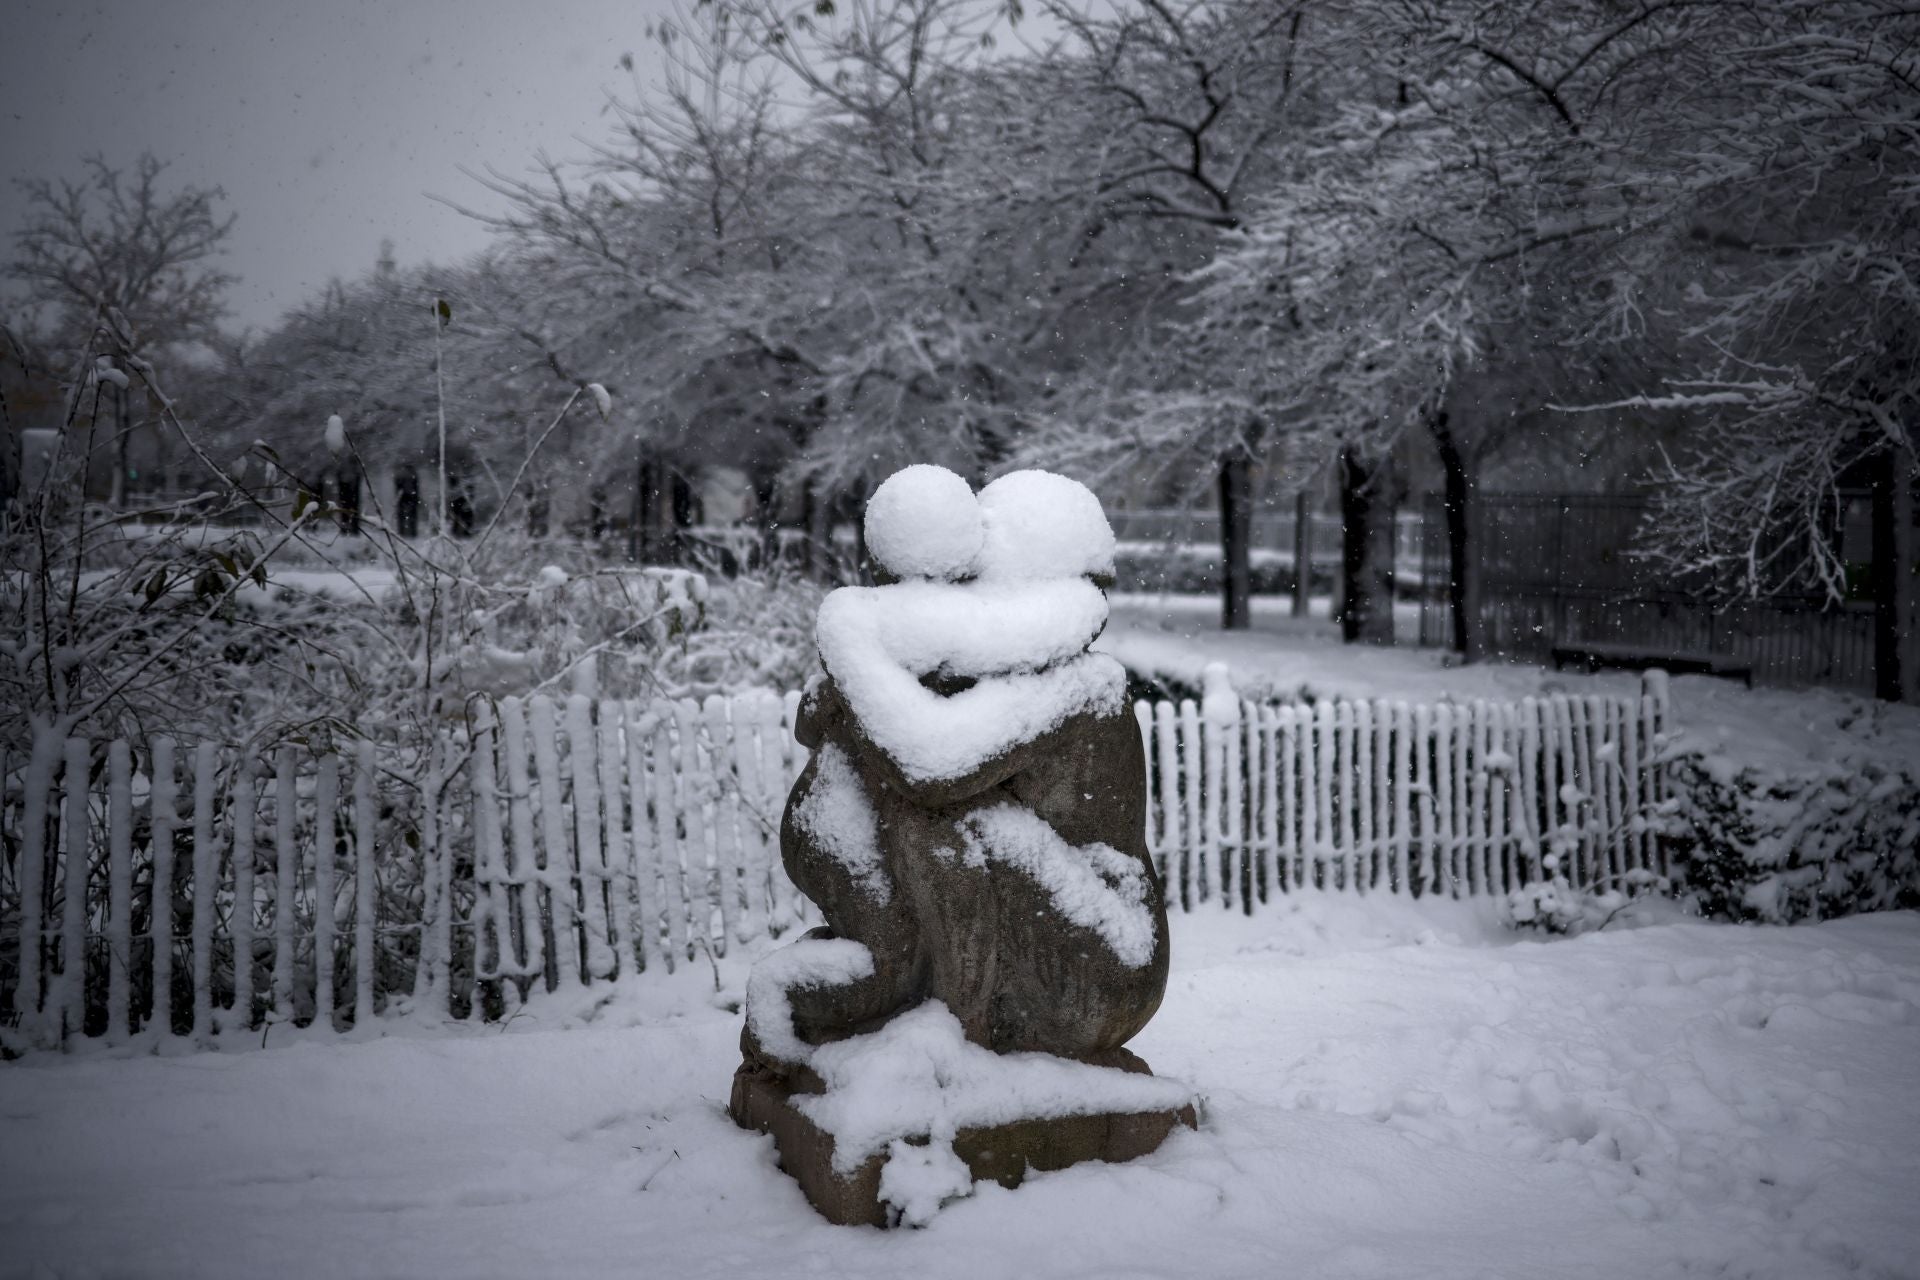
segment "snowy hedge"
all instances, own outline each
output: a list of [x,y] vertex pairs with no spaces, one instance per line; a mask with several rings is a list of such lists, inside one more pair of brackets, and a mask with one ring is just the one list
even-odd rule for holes
[[[1225,576],[1219,547],[1206,545],[1127,542],[1118,545],[1115,557],[1116,588],[1122,592],[1202,594],[1220,590]],[[1254,594],[1279,595],[1291,592],[1293,581],[1291,557],[1255,548],[1250,557],[1250,588]],[[1331,590],[1330,571],[1316,565],[1314,588]]]
[[1680,754],[1672,763],[1673,792],[1666,833],[1677,842],[1673,849],[1675,878],[1706,915],[1735,920],[1780,923],[1829,918],[1863,911],[1920,906],[1920,777],[1912,765],[1857,755],[1841,763],[1813,763],[1797,774],[1736,764],[1721,754]]

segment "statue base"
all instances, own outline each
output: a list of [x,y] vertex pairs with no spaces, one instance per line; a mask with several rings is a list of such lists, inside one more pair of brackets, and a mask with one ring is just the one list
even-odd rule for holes
[[[895,1226],[900,1215],[881,1196],[882,1174],[890,1155],[884,1150],[871,1155],[849,1175],[834,1169],[835,1139],[791,1103],[796,1096],[821,1092],[820,1080],[804,1067],[788,1073],[750,1058],[735,1072],[728,1112],[739,1126],[773,1136],[783,1170],[795,1179],[809,1202],[826,1220],[843,1225]],[[985,1127],[959,1128],[953,1142],[954,1153],[965,1165],[973,1181],[990,1180],[1009,1188],[1018,1186],[1028,1172],[1063,1169],[1085,1161],[1124,1162],[1155,1151],[1178,1124],[1197,1128],[1196,1109],[1191,1103],[1177,1110],[1039,1117]],[[1116,1049],[1078,1061],[1133,1073],[1152,1075],[1146,1063],[1126,1049]]]

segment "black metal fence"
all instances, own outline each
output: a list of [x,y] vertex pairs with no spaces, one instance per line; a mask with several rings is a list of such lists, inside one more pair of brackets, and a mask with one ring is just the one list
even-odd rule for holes
[[[1851,602],[1836,606],[1821,597],[1793,596],[1717,605],[1667,578],[1633,551],[1634,536],[1647,509],[1646,500],[1629,496],[1557,495],[1483,495],[1476,498],[1469,546],[1479,572],[1474,602],[1479,639],[1487,654],[1547,662],[1555,645],[1603,643],[1731,659],[1750,666],[1756,683],[1788,684],[1815,683],[1871,692],[1874,684],[1873,613],[1871,604]],[[1452,616],[1446,588],[1450,558],[1443,510],[1437,498],[1428,501],[1421,528],[1423,573],[1420,644],[1442,646],[1451,642]]]

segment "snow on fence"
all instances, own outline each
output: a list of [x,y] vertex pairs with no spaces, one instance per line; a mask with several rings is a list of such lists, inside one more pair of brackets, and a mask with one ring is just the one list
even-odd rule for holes
[[500,1016],[535,992],[597,985],[797,926],[811,911],[779,866],[778,825],[787,790],[806,758],[791,734],[798,697],[763,693],[695,702],[505,699],[410,763],[365,740],[336,755],[284,744],[265,759],[171,741],[53,744],[5,797],[5,859],[0,871],[0,1034],[47,1046],[77,1035],[129,1038],[269,1031],[280,1023],[348,1029],[395,1010],[420,1018]]
[[[780,866],[777,832],[786,794],[807,756],[791,736],[798,697],[762,693],[672,703],[507,698],[406,766],[366,740],[334,754],[283,744],[265,760],[172,740],[46,743],[6,793],[0,883],[0,1034],[8,1044],[54,1046],[81,1034],[110,1042],[271,1032],[277,1023],[347,1030],[403,1010],[418,1019],[503,1015],[540,992],[590,988],[817,921]],[[1300,886],[1378,893],[1500,894],[1548,874],[1551,856],[1577,886],[1665,868],[1643,816],[1664,792],[1653,749],[1669,718],[1663,679],[1652,678],[1638,699],[1553,697],[1510,703],[1138,704],[1151,794],[1148,837],[1175,909],[1245,909]]]
[[1424,895],[1504,894],[1559,872],[1575,887],[1613,887],[1637,872],[1666,873],[1665,855],[1648,819],[1667,791],[1655,748],[1670,730],[1666,674],[1650,671],[1638,697],[1568,696],[1413,705],[1379,699],[1288,704],[1161,702],[1136,704],[1149,761],[1150,799],[1148,841],[1167,881],[1168,904],[1192,911],[1210,903],[1249,912],[1272,895],[1301,887]]

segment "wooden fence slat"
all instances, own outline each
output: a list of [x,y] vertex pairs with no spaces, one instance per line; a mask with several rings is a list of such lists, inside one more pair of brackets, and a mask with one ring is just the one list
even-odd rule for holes
[[1599,821],[1594,837],[1593,850],[1595,869],[1593,883],[1600,888],[1609,887],[1613,874],[1609,849],[1612,816],[1610,778],[1605,759],[1605,723],[1597,698],[1582,699],[1587,730],[1587,749],[1590,762],[1594,811]]
[[552,980],[565,984],[577,984],[585,981],[580,939],[577,930],[577,892],[572,845],[567,839],[557,747],[557,722],[553,700],[542,696],[529,700],[531,738],[537,782],[541,839],[541,863],[539,881],[545,891],[546,906],[551,916],[554,947],[549,970]]
[[[1665,744],[1670,712],[1668,676],[1664,670],[1652,670],[1643,674],[1641,702],[1645,726],[1645,749],[1651,761],[1658,761]],[[1648,804],[1657,809],[1666,800],[1668,793],[1668,778],[1665,764],[1653,764],[1648,771]],[[1654,869],[1662,876],[1672,874],[1666,842],[1656,838],[1652,843]]]
[[41,1015],[42,976],[44,971],[43,926],[47,889],[51,880],[47,864],[54,850],[47,838],[53,807],[54,786],[60,743],[44,730],[36,734],[29,759],[22,809],[23,836],[19,878],[21,913],[19,929],[20,972],[15,1007],[22,1015],[29,1038],[38,1043],[47,1042],[46,1021]]
[[473,1001],[484,1002],[489,986],[516,970],[498,795],[498,724],[492,704],[482,699],[473,710],[469,782],[474,804],[473,859],[475,886],[470,922],[473,954]]
[[274,1022],[290,1022],[293,1016],[295,926],[296,914],[295,898],[298,878],[298,852],[296,842],[296,753],[292,745],[282,745],[276,752],[275,807],[274,812],[276,861],[273,928],[274,932],[274,956],[271,983]]
[[230,1009],[238,1027],[244,1030],[252,1027],[255,990],[253,959],[253,946],[256,905],[256,862],[255,839],[258,803],[254,763],[250,758],[235,768],[229,802],[233,816],[233,854],[234,902],[228,927],[232,941],[234,984]]
[[1554,850],[1558,857],[1558,870],[1571,881],[1577,883],[1582,871],[1579,865],[1580,795],[1571,714],[1567,697],[1556,692],[1549,701],[1557,780],[1551,799],[1556,816]]
[[637,965],[643,969],[655,968],[659,959],[659,931],[656,839],[650,808],[650,789],[646,763],[653,723],[640,702],[631,701],[626,704],[623,729],[626,754],[626,784],[630,798],[631,832],[627,886],[628,933]]
[[1380,830],[1377,811],[1378,795],[1382,788],[1376,786],[1374,712],[1373,704],[1366,699],[1353,703],[1353,716],[1356,843],[1353,858],[1353,886],[1356,892],[1367,893],[1374,889],[1376,842]]
[[1494,851],[1494,869],[1499,893],[1506,894],[1517,888],[1519,883],[1516,870],[1516,828],[1519,822],[1519,734],[1516,707],[1508,702],[1494,705],[1494,748],[1501,765],[1495,784],[1496,798],[1494,825],[1497,842]]
[[1181,859],[1180,876],[1182,906],[1189,910],[1195,901],[1206,901],[1206,852],[1211,837],[1206,823],[1206,810],[1201,799],[1204,762],[1198,708],[1192,700],[1182,700],[1179,704],[1181,769],[1185,784],[1184,805],[1187,820],[1188,840]]
[[1424,896],[1435,892],[1438,886],[1436,815],[1436,784],[1433,768],[1433,708],[1426,704],[1416,704],[1412,713],[1411,777],[1410,790],[1414,811],[1409,815],[1417,825],[1417,838],[1413,846],[1413,865],[1410,872],[1415,894]]
[[599,790],[604,812],[603,831],[604,849],[596,868],[603,882],[597,898],[597,909],[604,913],[606,942],[612,954],[614,967],[607,976],[612,978],[633,971],[635,962],[627,929],[630,898],[630,828],[623,796],[622,703],[604,698],[598,704],[596,756],[600,772]]
[[1612,784],[1614,771],[1609,762],[1612,754],[1606,703],[1602,700],[1591,696],[1585,699],[1590,759],[1592,764],[1595,797],[1594,806],[1599,819],[1594,842],[1597,889],[1613,888],[1618,881],[1619,871],[1615,864],[1614,840],[1617,812]]
[[713,780],[715,791],[710,810],[713,834],[716,894],[721,915],[721,938],[723,945],[731,945],[731,940],[747,941],[742,931],[740,902],[742,853],[740,848],[738,779],[731,763],[737,759],[732,724],[728,715],[728,700],[717,694],[709,696],[701,706],[700,728],[704,731],[703,741],[706,776]]
[[1508,886],[1504,873],[1505,863],[1510,854],[1507,844],[1507,769],[1500,768],[1505,750],[1504,707],[1491,701],[1483,703],[1483,725],[1480,736],[1482,770],[1486,777],[1487,795],[1487,841],[1483,856],[1483,874],[1488,892],[1497,895],[1507,893]]
[[1578,780],[1577,820],[1579,824],[1578,854],[1569,878],[1576,887],[1592,884],[1598,876],[1594,855],[1594,835],[1597,799],[1583,698],[1573,696],[1565,699],[1572,769]]
[[754,719],[754,743],[749,755],[757,774],[758,822],[761,844],[753,880],[769,935],[781,936],[797,922],[790,899],[791,894],[779,845],[779,835],[790,785],[786,767],[784,700],[771,694],[757,701]]
[[1180,835],[1184,828],[1181,800],[1181,784],[1177,740],[1177,705],[1167,701],[1154,703],[1157,793],[1160,816],[1160,842],[1155,853],[1163,885],[1171,886],[1177,893],[1185,893],[1180,884],[1181,844]]
[[[1330,844],[1332,801],[1332,775],[1336,758],[1333,751],[1333,706],[1323,700],[1313,708],[1312,718],[1303,728],[1303,801],[1311,831],[1310,852],[1312,863],[1308,883],[1317,888],[1331,887]],[[1303,825],[1303,840],[1309,827]]]
[[1373,830],[1368,857],[1369,869],[1368,888],[1390,891],[1396,887],[1392,867],[1393,776],[1391,771],[1392,751],[1391,731],[1392,713],[1390,704],[1382,699],[1370,700],[1371,735],[1369,784]]
[[313,887],[314,1024],[331,1030],[334,1026],[335,992],[334,988],[336,913],[335,877],[336,841],[335,823],[338,798],[338,757],[330,753],[318,760],[315,787],[315,817]]
[[1279,723],[1278,708],[1262,703],[1257,709],[1260,756],[1261,801],[1259,834],[1260,862],[1260,899],[1264,904],[1281,891],[1281,840]]
[[1481,739],[1486,730],[1487,704],[1481,699],[1465,704],[1465,716],[1458,741],[1456,762],[1465,783],[1463,787],[1466,840],[1464,873],[1465,889],[1469,895],[1490,891],[1484,872],[1485,852],[1488,845],[1488,777],[1485,767],[1486,752]]
[[1235,700],[1232,718],[1208,727],[1219,739],[1218,762],[1224,784],[1217,834],[1219,842],[1219,869],[1223,908],[1231,910],[1241,902],[1242,868],[1244,857],[1244,819],[1245,787],[1243,735],[1248,719],[1245,705]]
[[1625,781],[1628,813],[1627,859],[1630,870],[1643,871],[1649,868],[1646,799],[1639,700],[1635,699],[1621,707],[1622,745],[1622,767]]
[[152,740],[149,806],[150,879],[149,914],[151,997],[147,1026],[160,1038],[173,1035],[173,975],[176,880],[174,833],[178,822],[175,744],[171,738],[160,737]]
[[1298,760],[1300,745],[1300,712],[1298,707],[1289,705],[1280,708],[1278,721],[1279,745],[1279,806],[1277,819],[1280,831],[1279,864],[1281,868],[1280,888],[1289,891],[1301,888],[1305,841],[1299,783]]
[[193,905],[191,936],[194,995],[191,1035],[197,1043],[206,1044],[213,1034],[213,945],[219,861],[214,843],[215,790],[218,782],[218,758],[214,742],[203,741],[196,745],[194,760],[193,851],[192,855]]
[[1460,709],[1455,705],[1442,703],[1433,708],[1434,801],[1436,820],[1435,858],[1438,890],[1450,897],[1461,897],[1459,854],[1460,829],[1456,826],[1460,811],[1453,751]]
[[1519,724],[1517,777],[1520,783],[1517,802],[1516,837],[1520,841],[1516,863],[1520,881],[1529,883],[1540,880],[1541,834],[1542,821],[1539,808],[1541,782],[1539,700],[1529,694],[1522,699],[1518,710]]
[[131,747],[122,739],[109,743],[107,826],[108,856],[108,898],[105,937],[108,980],[106,1041],[111,1045],[125,1045],[129,1034],[133,938],[132,921],[132,827],[133,823]]
[[673,749],[670,728],[673,706],[664,700],[654,702],[651,709],[657,720],[653,740],[653,764],[649,779],[653,799],[660,882],[658,896],[665,924],[665,956],[670,973],[688,956],[686,885],[682,873]]
[[1610,862],[1623,890],[1627,887],[1626,878],[1632,867],[1630,836],[1633,810],[1627,769],[1627,725],[1631,719],[1623,704],[1613,699],[1601,700],[1610,746],[1608,771],[1610,800],[1614,821],[1609,834]]
[[1560,792],[1564,779],[1557,724],[1557,709],[1553,697],[1538,700],[1537,711],[1540,723],[1541,747],[1540,765],[1542,780],[1540,788],[1542,863],[1542,875],[1546,875],[1544,858],[1559,849],[1558,839]]
[[1155,767],[1152,713],[1152,704],[1143,698],[1133,702],[1133,712],[1140,731],[1147,778],[1145,837],[1150,855],[1157,861],[1162,842],[1160,832],[1160,816],[1156,798],[1159,779]]
[[1225,859],[1224,840],[1224,807],[1226,784],[1226,760],[1228,735],[1224,727],[1211,719],[1203,701],[1197,727],[1197,738],[1203,837],[1200,849],[1200,865],[1197,869],[1200,901],[1208,901],[1217,892],[1224,893],[1223,863]]
[[510,899],[517,907],[521,973],[539,975],[552,982],[559,982],[558,965],[550,966],[546,944],[545,891],[535,830],[535,798],[529,766],[529,729],[525,704],[520,698],[510,697],[500,701],[501,729],[499,748],[505,760],[509,807]]
[[1373,702],[1375,847],[1372,857],[1374,869],[1373,887],[1390,892],[1404,891],[1404,886],[1396,872],[1394,823],[1396,810],[1397,775],[1394,770],[1394,705],[1387,700],[1376,698]]
[[1412,849],[1412,720],[1408,705],[1401,700],[1392,704],[1390,729],[1393,747],[1392,837],[1393,841],[1392,882],[1396,892],[1410,893],[1412,883],[1411,855]]
[[678,699],[674,704],[678,768],[675,780],[684,831],[680,862],[689,946],[711,944],[714,913],[718,891],[716,859],[714,851],[710,773],[702,767],[705,756],[699,728],[699,705],[691,699]]
[[1353,802],[1354,760],[1353,708],[1350,702],[1342,700],[1332,703],[1330,721],[1332,738],[1328,758],[1332,767],[1330,846],[1335,887],[1345,890],[1352,888],[1352,863],[1356,816]]
[[[778,736],[782,765],[780,773],[783,791],[790,790],[805,764],[805,753],[799,744],[795,731],[801,698],[797,691],[788,691],[782,697],[781,731]],[[781,859],[773,860],[774,878],[795,925],[805,926],[818,916],[810,902],[790,880]]]
[[607,870],[601,835],[599,769],[597,741],[592,721],[592,702],[584,695],[575,693],[566,700],[567,763],[574,821],[572,860],[579,880],[578,898],[585,958],[583,977],[594,982],[611,978],[615,971],[615,958],[609,942],[605,897]]
[[420,944],[414,969],[412,1000],[415,1015],[437,1022],[450,1013],[451,917],[450,860],[445,842],[447,775],[444,771],[449,745],[438,736],[429,743],[422,793],[419,854],[422,912],[418,923]]
[[354,1010],[355,1030],[362,1033],[370,1031],[375,1012],[377,955],[376,950],[377,898],[376,893],[377,839],[374,800],[375,778],[375,743],[365,739],[358,744],[354,774],[355,879],[355,991]]
[[58,997],[53,1003],[63,1017],[63,1038],[83,1036],[85,1024],[86,908],[90,878],[89,762],[90,748],[86,739],[68,738],[63,778],[66,815],[64,826],[65,851],[61,935],[62,966]]

